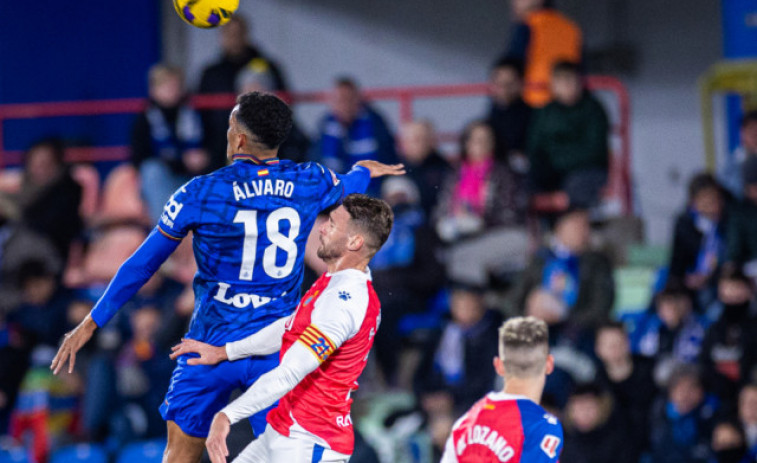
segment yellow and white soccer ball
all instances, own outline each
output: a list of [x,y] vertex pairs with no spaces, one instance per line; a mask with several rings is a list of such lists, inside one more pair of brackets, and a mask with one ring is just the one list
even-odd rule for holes
[[239,0],[173,0],[174,7],[178,15],[186,22],[196,27],[203,28],[212,28],[224,25],[229,21],[239,5]]

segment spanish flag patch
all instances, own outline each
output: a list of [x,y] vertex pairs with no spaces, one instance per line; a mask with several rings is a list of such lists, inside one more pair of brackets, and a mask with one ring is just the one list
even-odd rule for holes
[[335,348],[333,342],[316,327],[311,323],[303,332],[299,339],[305,346],[312,350],[320,362],[324,362],[334,352]]
[[269,175],[269,170],[267,169],[262,169],[257,172],[257,174],[260,178],[260,176],[265,176]]

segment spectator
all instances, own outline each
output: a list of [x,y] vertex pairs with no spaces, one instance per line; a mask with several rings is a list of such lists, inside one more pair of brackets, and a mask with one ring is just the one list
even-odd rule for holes
[[407,122],[401,127],[399,144],[400,148],[399,153],[400,159],[405,165],[408,175],[416,184],[420,193],[421,206],[427,218],[430,218],[436,204],[441,186],[452,169],[448,162],[437,152],[434,128],[431,122],[427,120]]
[[709,174],[699,174],[693,178],[689,185],[688,206],[686,211],[678,216],[675,227],[669,276],[683,282],[695,297],[696,307],[705,308],[716,298],[717,274],[725,254],[724,226],[723,219],[724,198],[719,183]]
[[744,463],[754,461],[754,458],[746,460],[747,450],[743,433],[737,424],[729,421],[722,421],[716,425],[712,433],[712,440],[711,447],[713,455],[713,463]]
[[444,281],[444,271],[437,257],[438,240],[433,232],[426,224],[420,205],[420,196],[414,183],[409,178],[399,177],[384,182],[382,189],[382,198],[391,205],[394,213],[394,225],[387,241],[371,262],[374,286],[382,304],[382,317],[381,328],[376,336],[375,343],[376,356],[385,378],[389,384],[394,385],[402,342],[402,338],[399,329],[399,323],[403,316],[410,313],[426,312],[430,300],[439,290]]
[[754,313],[754,303],[755,293],[752,281],[736,268],[730,266],[724,269],[718,287],[718,298],[723,310],[721,316],[709,329],[705,337],[701,355],[701,363],[707,388],[728,405],[734,405],[740,385],[755,379],[755,367],[757,350],[757,318]]
[[[270,71],[270,78],[273,86],[272,91],[287,92],[287,87],[283,75],[276,63],[260,51],[254,44],[249,41],[249,26],[244,17],[237,13],[233,15],[230,21],[219,29],[221,50],[221,57],[217,62],[203,69],[198,94],[229,94],[235,92],[238,75],[247,65],[260,66],[264,64]],[[207,143],[206,144],[211,156],[210,168],[213,170],[226,164],[226,133],[230,108],[226,109],[203,111],[203,125]]]
[[753,262],[757,260],[757,157],[751,156],[742,164],[742,178],[744,186],[744,198],[729,211],[729,220],[727,226],[727,239],[726,262],[731,262],[738,265],[751,264],[745,270],[749,275],[757,274],[757,265]]
[[441,239],[451,244],[447,258],[447,271],[450,279],[476,286],[487,286],[491,274],[502,270],[519,271],[525,266],[529,241],[526,225],[526,198],[523,186],[507,165],[494,159],[494,136],[490,125],[480,121],[475,121],[467,126],[462,138],[462,162],[456,171],[448,176],[443,188],[435,214],[436,229]]
[[186,104],[182,72],[177,68],[159,63],[150,69],[148,77],[150,103],[147,108],[135,121],[132,134],[132,161],[139,170],[142,184],[142,194],[152,221],[157,222],[169,197],[193,176],[208,172],[210,162],[207,152],[202,148],[203,132],[199,115]]
[[566,413],[567,417],[566,424],[565,447],[559,460],[572,463],[635,463],[635,447],[639,443],[629,438],[629,427],[610,396],[595,385],[589,384],[576,388],[568,402]]
[[[239,73],[236,80],[236,94],[242,94],[252,92],[260,92],[271,93],[276,91],[276,81],[273,69],[268,61],[262,58],[255,58],[248,63]],[[279,146],[278,157],[282,159],[287,159],[297,162],[302,162],[306,160],[311,143],[309,139],[300,128],[296,121],[293,121],[292,129],[284,142]]]
[[590,228],[588,211],[576,209],[565,213],[558,218],[554,227],[554,235],[549,244],[537,253],[510,292],[506,305],[507,312],[514,314],[521,313],[526,304],[527,297],[536,289],[542,289],[554,299],[555,307],[554,323],[563,322],[586,329],[592,330],[599,324],[607,319],[613,306],[614,294],[614,284],[611,265],[606,256],[590,249]]
[[707,327],[705,319],[694,312],[690,293],[681,285],[672,280],[655,298],[654,305],[652,309],[634,318],[630,335],[632,354],[655,360],[655,371],[656,379],[659,384],[664,384],[675,366],[682,363],[692,364],[696,362],[701,351]]
[[583,384],[594,381],[596,374],[596,368],[591,357],[593,349],[592,332],[582,327],[568,323],[562,319],[563,308],[561,303],[550,293],[539,288],[535,288],[527,298],[525,305],[525,315],[534,317],[544,321],[548,324],[550,333],[549,342],[555,365],[553,373],[548,376],[545,385],[544,394],[550,397],[559,408],[563,408],[567,403],[571,392],[577,384]]
[[757,455],[757,384],[753,383],[749,383],[744,386],[740,392],[739,396],[738,413],[740,424],[744,432],[746,445],[749,451]]
[[554,65],[562,60],[578,64],[581,60],[583,42],[581,30],[576,24],[552,8],[550,0],[512,0],[512,9],[517,22],[505,57],[517,59],[525,63],[525,76],[526,88],[523,99],[532,107],[541,107],[547,104],[551,98],[549,90],[551,73]]
[[162,436],[164,430],[163,420],[157,411],[163,400],[164,392],[170,381],[172,363],[168,357],[168,350],[162,350],[156,342],[160,326],[161,314],[159,310],[150,306],[146,306],[132,313],[131,320],[133,338],[121,350],[116,361],[117,390],[123,403],[122,413],[127,423],[128,434],[137,438],[150,438]]
[[727,157],[718,175],[718,179],[729,193],[735,198],[742,199],[744,195],[743,172],[744,163],[751,158],[757,156],[757,111],[751,111],[744,115],[741,121],[740,128],[740,145],[731,155]]
[[64,158],[64,145],[60,139],[48,139],[36,143],[29,148],[24,157],[24,171],[22,185],[18,197],[18,203],[21,221],[23,228],[31,230],[50,240],[61,258],[66,259],[72,242],[82,231],[83,225],[79,212],[82,193],[81,187],[72,177]]
[[464,412],[479,398],[493,389],[496,374],[491,367],[491,360],[498,355],[498,328],[503,320],[498,312],[486,309],[481,290],[468,287],[458,287],[452,291],[450,305],[451,319],[437,336],[430,340],[423,350],[422,359],[415,378],[415,388],[419,401],[426,412],[432,417],[447,415],[452,418],[459,416]]
[[634,445],[631,451],[634,457],[633,461],[637,461],[641,455],[648,447],[648,425],[650,417],[651,405],[657,393],[653,378],[653,363],[650,359],[631,355],[629,340],[623,324],[618,322],[607,322],[599,327],[596,333],[596,343],[595,347],[596,355],[599,360],[598,377],[598,383],[608,390],[612,395],[616,405],[628,421],[628,432]]
[[67,309],[70,297],[65,289],[59,287],[56,277],[44,263],[39,261],[26,261],[19,269],[17,277],[21,293],[21,303],[8,317],[9,324],[14,325],[30,346],[41,344],[56,347],[65,333]]
[[531,167],[530,171],[534,189],[538,192],[565,191],[571,206],[584,208],[596,205],[600,198],[601,190],[608,180],[609,152],[608,142],[609,126],[607,115],[601,104],[583,87],[581,74],[577,65],[567,62],[560,62],[555,65],[551,84],[554,101],[535,113],[529,132],[528,153]]
[[666,400],[659,401],[654,410],[650,436],[652,445],[652,463],[703,463],[708,462],[711,430],[718,405],[716,397],[706,395],[697,369],[690,365],[681,365],[674,371],[668,383]]
[[504,59],[496,63],[490,73],[489,86],[489,95],[491,103],[487,121],[494,130],[496,145],[495,152],[498,159],[507,161],[513,170],[519,173],[526,173],[528,169],[528,160],[525,154],[526,148],[527,134],[531,118],[532,110],[522,99],[523,85],[523,68],[521,62],[511,59]]
[[[356,82],[349,77],[341,77],[336,80],[330,96],[330,110],[320,122],[318,141],[313,145],[311,156],[314,160],[319,161],[336,172],[343,173],[356,162],[363,160],[374,160],[389,164],[396,163],[397,157],[393,136],[382,116],[367,104],[363,100]],[[372,194],[379,195],[380,182],[373,181],[369,190]]]

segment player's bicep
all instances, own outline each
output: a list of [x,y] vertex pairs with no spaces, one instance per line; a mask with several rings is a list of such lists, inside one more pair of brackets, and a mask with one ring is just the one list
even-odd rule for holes
[[306,329],[300,339],[303,344],[310,346],[313,353],[323,361],[345,342],[357,333],[367,312],[367,292],[344,287],[340,287],[329,290],[316,300],[311,316],[311,323]]
[[198,214],[195,198],[194,189],[194,179],[178,189],[168,200],[165,205],[158,224],[159,231],[165,236],[171,239],[178,240],[183,239],[194,226],[196,222],[196,218]]

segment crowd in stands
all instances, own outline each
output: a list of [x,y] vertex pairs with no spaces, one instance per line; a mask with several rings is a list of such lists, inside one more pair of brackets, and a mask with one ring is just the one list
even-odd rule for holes
[[[603,106],[582,83],[580,29],[541,0],[513,0],[519,22],[508,51],[489,69],[490,108],[475,121],[460,121],[461,139],[458,151],[442,155],[430,120],[408,121],[395,131],[363,97],[356,81],[337,77],[317,133],[309,136],[297,127],[279,152],[282,158],[317,161],[340,173],[362,159],[405,163],[408,175],[371,184],[370,193],[388,201],[395,213],[394,230],[370,266],[382,306],[382,321],[361,394],[366,407],[381,394],[405,394],[413,399],[380,419],[383,434],[405,437],[375,451],[360,437],[354,461],[437,461],[454,421],[480,397],[499,386],[491,361],[497,353],[497,329],[508,316],[527,314],[547,321],[556,368],[546,383],[543,404],[565,424],[564,463],[743,463],[757,460],[757,113],[745,114],[741,130],[742,145],[718,175],[699,173],[689,183],[688,199],[674,223],[669,264],[661,268],[647,307],[632,313],[617,312],[615,270],[623,260],[597,245],[610,218],[599,213],[610,166],[609,120]],[[46,462],[54,450],[73,442],[100,442],[112,453],[131,441],[165,437],[165,427],[158,413],[173,367],[167,353],[186,331],[195,304],[191,286],[194,268],[190,239],[78,356],[73,373],[53,376],[48,367],[61,336],[84,318],[122,262],[145,238],[171,193],[190,178],[225,165],[228,111],[196,111],[189,105],[181,69],[158,64],[149,71],[149,105],[133,124],[131,161],[112,170],[101,186],[92,167],[65,163],[63,142],[46,138],[27,150],[19,180],[0,193],[0,434],[30,449],[34,462]],[[288,90],[279,66],[248,41],[247,23],[237,16],[221,30],[222,58],[205,69],[197,92],[209,94]]]

